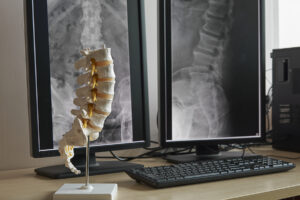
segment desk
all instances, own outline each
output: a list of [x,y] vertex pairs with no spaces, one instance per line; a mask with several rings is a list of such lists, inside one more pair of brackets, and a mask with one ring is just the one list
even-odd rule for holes
[[[155,200],[159,199],[166,200],[190,200],[201,199],[205,200],[220,199],[240,199],[244,200],[251,199],[261,200],[286,198],[300,195],[300,159],[298,160],[292,160],[297,166],[296,168],[286,172],[235,179],[184,186],[162,189],[154,189],[145,185],[138,184],[124,173],[119,173],[93,176],[90,178],[92,183],[117,183],[119,187],[118,194],[118,200],[122,199],[127,200]],[[0,171],[0,199],[3,200],[51,200],[53,194],[59,187],[65,183],[84,183],[84,177],[76,178],[55,180],[37,176],[32,169],[24,169],[20,170]],[[252,148],[257,153],[265,155],[275,154],[292,157],[300,156],[298,153],[291,153],[273,150],[269,147]],[[156,159],[146,159],[135,161],[141,163],[147,166],[164,165],[168,164],[165,160]]]

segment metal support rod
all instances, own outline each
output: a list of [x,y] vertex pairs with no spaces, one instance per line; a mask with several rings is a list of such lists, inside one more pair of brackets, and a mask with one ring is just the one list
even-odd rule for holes
[[86,181],[85,186],[88,187],[89,185],[89,147],[90,139],[88,135],[87,139],[88,138],[86,145],[86,171],[85,169]]

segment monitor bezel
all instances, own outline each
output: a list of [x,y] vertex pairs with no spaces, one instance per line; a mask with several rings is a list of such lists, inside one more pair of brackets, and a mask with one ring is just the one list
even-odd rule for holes
[[159,106],[158,104],[159,112],[159,118],[158,122],[159,124],[160,142],[162,147],[182,147],[202,145],[209,145],[228,144],[237,143],[241,144],[244,143],[257,142],[261,142],[265,141],[265,94],[265,43],[264,45],[265,37],[265,0],[257,0],[259,7],[259,27],[260,31],[259,36],[259,42],[260,48],[258,53],[260,58],[259,83],[259,97],[260,95],[259,104],[260,108],[259,125],[259,132],[260,136],[248,138],[237,138],[223,139],[225,138],[217,139],[197,140],[179,140],[175,141],[167,140],[168,131],[172,131],[172,128],[170,124],[171,114],[170,110],[171,108],[171,104],[167,102],[168,96],[171,96],[171,92],[168,88],[172,87],[170,79],[167,75],[171,73],[171,51],[167,51],[167,47],[171,47],[171,39],[167,35],[171,29],[171,21],[170,17],[171,11],[171,0],[159,0],[159,58],[160,59],[158,73],[159,71]]
[[[47,95],[47,106],[51,108],[51,104],[50,77],[50,73],[49,64],[47,64],[47,57],[49,59],[49,54],[48,41],[43,41],[42,38],[48,37],[48,25],[42,22],[41,18],[45,18],[45,14],[38,8],[47,6],[47,0],[26,0],[25,5],[25,29],[27,53],[27,68],[28,86],[29,112],[31,144],[31,155],[36,158],[55,156],[59,156],[58,149],[40,149],[40,127],[46,125],[45,121],[40,120],[40,110],[41,104],[46,103],[41,101],[41,94]],[[135,47],[130,49],[130,55],[136,55],[130,57],[130,61],[131,87],[133,106],[139,106],[141,113],[139,113],[139,124],[143,140],[130,143],[95,146],[90,147],[90,153],[98,152],[148,147],[150,144],[148,96],[147,64],[146,55],[146,45],[145,22],[144,0],[128,0],[128,12],[130,12],[128,23],[130,24],[130,45]],[[85,154],[85,148],[83,147],[76,147],[74,153]],[[41,92],[41,88],[37,85],[42,82],[43,88],[47,92]],[[45,114],[48,120],[51,115],[51,109],[50,112]],[[43,66],[43,72],[39,71]],[[52,134],[52,127],[50,130]]]

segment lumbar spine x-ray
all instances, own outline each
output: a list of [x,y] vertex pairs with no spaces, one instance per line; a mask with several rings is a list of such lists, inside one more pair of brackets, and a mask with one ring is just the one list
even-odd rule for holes
[[97,140],[92,142],[93,146],[116,144],[117,143],[133,143],[133,138],[131,92],[130,59],[128,23],[128,4],[126,0],[119,0],[115,1],[109,0],[67,0],[63,1],[51,0],[47,0],[48,4],[49,44],[50,61],[51,89],[52,118],[53,130],[53,147],[57,150],[61,137],[72,128],[74,117],[69,111],[75,108],[73,100],[76,96],[75,90],[78,88],[77,77],[79,73],[73,66],[75,61],[79,59],[78,49],[87,48],[94,49],[98,49],[104,44],[112,49],[112,53],[114,61],[114,71],[116,75],[115,93],[111,113],[107,118],[103,129],[100,136]]
[[[173,54],[172,95],[173,139],[188,139],[211,138],[219,137],[226,125],[226,115],[228,112],[228,103],[222,85],[222,69],[224,60],[223,57],[227,44],[228,35],[231,27],[231,15],[233,4],[233,0],[202,0],[196,1],[174,0],[172,3],[173,12],[172,35],[172,45],[174,45]],[[185,36],[189,30],[195,34],[190,37],[194,39],[190,44],[191,50],[182,51],[182,40],[182,36]],[[183,62],[181,54],[185,56],[186,63]],[[193,17],[194,21],[186,22]]]
[[65,160],[65,166],[69,168],[73,173],[78,174],[82,173],[71,163],[71,160],[74,156],[74,146],[86,146],[88,140],[93,141],[99,137],[99,133],[103,128],[105,120],[111,112],[111,107],[113,99],[114,93],[115,77],[113,61],[111,55],[111,49],[104,46],[103,49],[95,50],[86,49],[80,52],[85,56],[74,64],[76,69],[85,71],[85,73],[79,76],[77,80],[79,85],[84,86],[76,90],[76,94],[77,98],[74,99],[74,104],[78,106],[79,110],[72,110],[71,113],[76,116],[73,123],[71,130],[65,134],[59,143],[59,151],[61,155]]

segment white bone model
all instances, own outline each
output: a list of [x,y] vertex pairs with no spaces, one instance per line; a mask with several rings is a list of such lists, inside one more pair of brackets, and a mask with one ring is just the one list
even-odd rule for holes
[[94,141],[99,137],[99,133],[103,128],[105,119],[107,118],[111,111],[111,107],[113,99],[114,93],[115,77],[113,61],[111,55],[111,49],[104,46],[103,49],[94,50],[86,49],[80,52],[85,56],[75,63],[75,68],[78,70],[82,68],[86,72],[78,77],[78,84],[83,87],[76,90],[77,98],[74,99],[74,104],[79,106],[79,110],[72,110],[71,113],[76,116],[73,123],[71,130],[67,132],[59,142],[59,150],[60,154],[65,160],[65,166],[69,168],[73,173],[78,174],[82,173],[71,163],[71,160],[74,156],[74,146],[86,146],[89,137],[90,141]]

